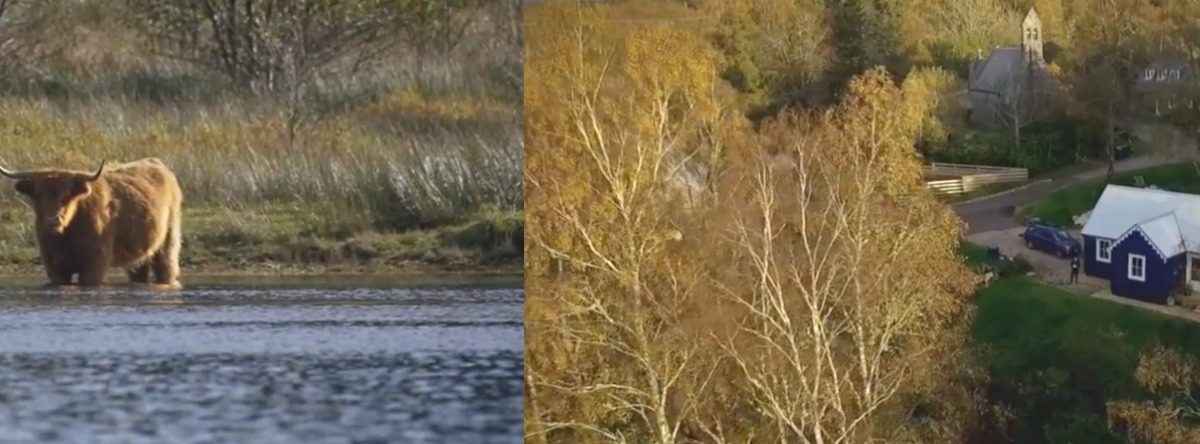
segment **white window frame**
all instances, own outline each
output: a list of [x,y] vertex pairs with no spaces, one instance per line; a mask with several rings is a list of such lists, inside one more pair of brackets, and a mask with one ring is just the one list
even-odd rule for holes
[[[1146,282],[1146,258],[1144,255],[1132,254],[1128,254],[1128,264],[1127,277],[1131,280],[1142,282]],[[1136,259],[1141,261],[1141,271],[1140,275],[1135,275],[1133,265]]]
[[[1096,251],[1095,258],[1098,262],[1105,263],[1111,263],[1111,248],[1112,242],[1110,239],[1098,238],[1096,240]],[[1107,243],[1107,246],[1102,246],[1101,242]],[[1102,257],[1102,252],[1104,253]]]
[[1193,273],[1193,268],[1200,264],[1200,255],[1189,253],[1187,256],[1187,278],[1188,282],[1200,282],[1200,273]]
[[1152,68],[1148,68],[1144,70],[1144,73],[1143,80],[1153,80],[1155,76],[1155,70]]

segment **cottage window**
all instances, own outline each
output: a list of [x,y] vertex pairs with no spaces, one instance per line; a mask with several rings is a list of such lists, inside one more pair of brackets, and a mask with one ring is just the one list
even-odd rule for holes
[[1144,72],[1143,80],[1151,80],[1154,78],[1155,74],[1155,70],[1152,68],[1147,68]]
[[1171,75],[1172,79],[1177,80],[1181,78],[1181,70],[1179,69],[1174,69],[1171,71]]
[[1111,240],[1107,239],[1096,239],[1096,260],[1105,263],[1111,263]]
[[1128,277],[1129,279],[1141,282],[1145,282],[1145,264],[1146,266],[1145,255],[1130,254],[1128,261]]
[[1200,282],[1200,257],[1189,255],[1188,259],[1190,272],[1188,274],[1191,281],[1196,282]]
[[1166,80],[1167,78],[1167,70],[1163,69],[1164,70],[1159,70],[1157,71],[1156,80],[1160,82]]

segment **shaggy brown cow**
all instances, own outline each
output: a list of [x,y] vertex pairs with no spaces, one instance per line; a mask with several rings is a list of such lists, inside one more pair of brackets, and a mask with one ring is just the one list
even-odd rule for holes
[[0,167],[0,174],[16,180],[15,188],[32,203],[36,218],[35,224],[42,261],[52,285],[70,284],[77,273],[80,285],[102,285],[109,267],[127,268],[130,281],[149,284],[151,270],[154,275],[154,283],[178,288],[178,262],[181,246],[181,214],[182,192],[174,174],[157,158],[146,159],[107,167],[103,162],[95,173],[60,170],[13,172]]

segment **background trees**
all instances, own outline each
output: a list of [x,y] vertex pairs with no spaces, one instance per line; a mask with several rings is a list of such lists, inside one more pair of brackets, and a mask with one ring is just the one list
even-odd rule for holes
[[[685,253],[697,247],[687,221],[686,195],[694,185],[683,172],[684,163],[703,156],[694,142],[719,118],[719,105],[713,96],[716,81],[715,52],[688,26],[623,23],[620,9],[559,4],[538,7],[528,18],[527,108],[529,125],[526,175],[531,225],[527,279],[532,290],[527,297],[527,429],[531,440],[595,442],[646,439],[656,442],[675,442],[700,430],[684,428],[685,422],[694,421],[713,361],[699,353],[698,336],[682,323],[702,308],[702,300],[694,295],[700,282],[693,257]],[[678,247],[682,238],[689,249]]]
[[1106,155],[1109,165],[1108,176],[1111,177],[1118,131],[1127,127],[1136,116],[1134,112],[1134,83],[1141,68],[1148,63],[1148,33],[1155,28],[1157,9],[1146,2],[1119,0],[1104,0],[1101,5],[1079,10],[1078,28],[1073,50],[1067,63],[1067,83],[1074,105],[1073,114],[1099,128],[1103,128]]
[[457,13],[478,3],[472,0],[431,1],[427,0],[304,0],[296,1],[258,0],[169,2],[154,0],[130,0],[130,6],[139,28],[162,53],[217,70],[235,81],[260,89],[273,91],[301,85],[319,74],[337,74],[332,65],[347,70],[375,60],[379,54],[401,41],[417,42],[417,46],[429,46],[444,49],[458,42],[469,16]]
[[[532,442],[869,442],[874,439],[904,442],[961,442],[974,438],[1056,441],[1064,437],[1111,437],[1103,424],[1105,392],[1088,373],[1031,374],[1010,384],[986,383],[964,331],[971,318],[973,278],[955,256],[960,230],[952,214],[920,190],[922,155],[969,154],[955,161],[1018,164],[1043,172],[1117,145],[1117,132],[1140,120],[1133,79],[1157,47],[1189,33],[1186,3],[1052,0],[886,1],[703,1],[540,3],[527,14],[527,222],[532,228],[527,250],[527,431]],[[1019,137],[967,127],[961,107],[966,60],[1018,43],[1017,26],[1030,5],[1037,6],[1047,37],[1048,75],[1065,86],[1065,111],[1021,128]],[[1070,361],[1049,344],[1032,360]],[[1118,430],[1135,433],[1132,421]],[[1115,416],[1126,404],[1110,404]]]
[[[721,53],[710,45],[703,20],[681,9],[669,21],[631,20],[630,9],[647,5],[589,6],[559,3],[535,6],[528,15],[527,109],[529,126],[526,169],[529,242],[527,246],[527,428],[530,441],[864,442],[874,437],[901,437],[922,442],[956,442],[974,408],[969,384],[963,384],[964,358],[962,329],[973,278],[957,260],[958,222],[920,188],[920,163],[912,144],[923,118],[888,74],[877,70],[852,83],[842,104],[825,112],[794,112],[766,121],[761,132],[752,132],[736,109],[736,96],[722,87],[718,76]],[[702,176],[689,174],[696,162],[707,165]]]

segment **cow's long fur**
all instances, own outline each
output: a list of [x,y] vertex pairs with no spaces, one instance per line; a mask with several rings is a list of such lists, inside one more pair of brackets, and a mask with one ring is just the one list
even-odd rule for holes
[[109,268],[117,267],[127,269],[130,281],[149,284],[152,271],[154,284],[178,286],[181,240],[182,192],[175,175],[157,158],[147,158],[132,162],[101,167],[101,174],[61,170],[42,170],[22,173],[16,188],[29,197],[35,208],[38,243],[47,275],[52,284],[70,284],[76,274],[80,285],[102,285]]

